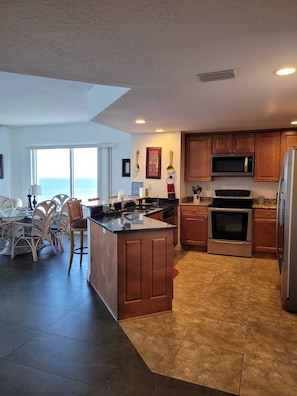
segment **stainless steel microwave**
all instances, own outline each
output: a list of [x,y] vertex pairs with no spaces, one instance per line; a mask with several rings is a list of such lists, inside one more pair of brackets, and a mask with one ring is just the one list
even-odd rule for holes
[[236,153],[232,154],[212,154],[211,159],[211,176],[227,176],[231,177],[238,176],[236,177],[246,176],[250,177],[254,175],[254,153]]

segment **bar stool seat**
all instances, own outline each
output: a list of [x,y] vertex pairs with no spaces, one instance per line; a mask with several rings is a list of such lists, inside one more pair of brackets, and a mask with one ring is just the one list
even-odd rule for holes
[[[69,262],[68,273],[70,273],[74,254],[80,254],[80,265],[81,267],[83,255],[88,253],[84,250],[88,248],[84,244],[84,234],[87,230],[87,219],[83,217],[83,212],[82,208],[81,201],[76,199],[70,199],[67,203],[69,213],[70,225],[70,258]],[[75,248],[74,236],[76,232],[81,236],[79,238],[80,242],[79,247]]]

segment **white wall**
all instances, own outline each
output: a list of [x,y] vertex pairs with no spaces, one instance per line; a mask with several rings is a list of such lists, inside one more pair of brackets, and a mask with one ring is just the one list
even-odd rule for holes
[[[163,198],[167,198],[167,179],[169,175],[166,169],[169,164],[169,151],[173,150],[173,165],[175,169],[175,172],[171,174],[175,181],[175,188],[176,198],[180,198],[180,188],[181,182],[180,178],[181,174],[181,133],[178,132],[174,133],[163,133],[141,134],[135,134],[131,135],[131,181],[142,182],[144,183],[144,188],[149,188],[151,196]],[[161,179],[146,179],[146,147],[161,147],[162,151],[161,160]],[[140,150],[139,159],[140,170],[138,172],[135,170],[136,164],[136,151]]]
[[95,123],[80,124],[48,126],[34,126],[12,129],[6,134],[0,130],[1,146],[2,151],[2,137],[9,141],[4,144],[6,148],[11,153],[9,167],[11,172],[11,176],[10,180],[6,180],[3,188],[5,195],[13,196],[22,198],[25,205],[27,202],[27,192],[30,181],[29,147],[36,146],[38,147],[54,145],[81,144],[87,144],[110,143],[114,144],[112,161],[113,165],[112,182],[112,193],[117,193],[120,188],[124,189],[128,191],[130,188],[130,178],[122,178],[122,158],[129,158],[130,154],[130,135]]
[[11,182],[10,155],[11,152],[10,147],[10,129],[6,127],[0,126],[0,152],[3,156],[3,166],[4,178],[0,180],[0,195],[9,196],[11,195],[11,185],[10,180]]

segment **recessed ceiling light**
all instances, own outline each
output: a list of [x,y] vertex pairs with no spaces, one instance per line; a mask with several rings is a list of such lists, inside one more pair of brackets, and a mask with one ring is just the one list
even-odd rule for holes
[[283,76],[292,74],[296,72],[296,68],[292,67],[287,67],[279,69],[274,73],[279,76]]
[[164,130],[162,129],[156,129],[155,132],[164,132]]
[[292,121],[291,124],[293,125],[297,125],[297,121]]
[[144,124],[147,122],[143,119],[139,119],[135,121],[137,124]]

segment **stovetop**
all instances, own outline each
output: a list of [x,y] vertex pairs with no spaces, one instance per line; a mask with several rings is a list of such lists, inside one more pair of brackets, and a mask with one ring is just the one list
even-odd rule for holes
[[211,207],[226,208],[252,208],[253,202],[251,195],[251,190],[235,189],[222,189],[220,190],[215,190],[215,193]]
[[250,190],[238,189],[217,189],[216,188],[214,197],[219,198],[227,198],[229,199],[235,197],[233,198],[242,199],[251,198],[251,192]]

